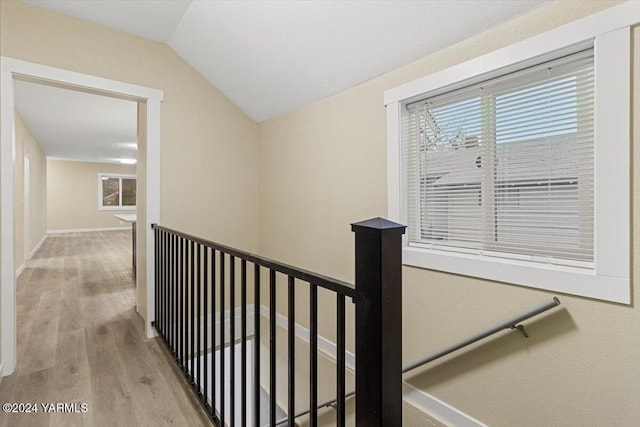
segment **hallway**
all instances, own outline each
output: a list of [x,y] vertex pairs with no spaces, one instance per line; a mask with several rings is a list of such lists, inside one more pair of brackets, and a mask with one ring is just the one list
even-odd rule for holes
[[[18,363],[14,374],[4,378],[0,384],[0,402],[38,403],[38,413],[1,415],[0,426],[184,426],[210,425],[208,420],[159,341],[144,339],[143,321],[135,311],[135,284],[131,267],[131,234],[127,231],[99,232],[51,235],[17,280],[17,311]],[[77,413],[43,413],[42,403],[78,403]],[[82,414],[79,403],[87,403],[87,412]]]

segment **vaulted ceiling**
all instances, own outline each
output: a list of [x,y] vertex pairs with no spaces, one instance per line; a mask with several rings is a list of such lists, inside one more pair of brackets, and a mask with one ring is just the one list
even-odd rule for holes
[[127,1],[25,0],[30,3],[160,42],[166,43],[250,116],[258,122],[340,92],[485,30],[538,6],[548,0],[472,1],[194,1],[159,0]]

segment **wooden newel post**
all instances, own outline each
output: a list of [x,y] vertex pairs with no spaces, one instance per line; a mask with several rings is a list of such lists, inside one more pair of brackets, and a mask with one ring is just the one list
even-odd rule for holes
[[402,425],[402,277],[401,239],[406,227],[380,217],[352,224],[352,231],[355,232],[356,296],[356,425],[360,427],[393,427]]

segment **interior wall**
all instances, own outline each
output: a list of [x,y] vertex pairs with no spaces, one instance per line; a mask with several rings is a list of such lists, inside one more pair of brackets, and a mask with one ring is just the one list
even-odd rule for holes
[[3,0],[0,4],[2,8],[1,37],[3,55],[10,57],[129,83],[163,90],[165,95],[161,113],[161,222],[166,226],[253,251],[257,250],[257,125],[165,44],[155,42],[15,0]]
[[[16,110],[15,129],[14,193],[14,267],[16,271],[20,268],[46,236],[47,232],[46,222],[47,214],[47,164],[45,154],[40,145],[35,139],[19,113]],[[24,166],[25,158],[29,160],[29,193],[25,196],[25,170]],[[29,237],[25,239],[25,227],[29,228]],[[26,196],[30,200],[25,200]]]
[[[259,124],[260,162],[260,251],[264,255],[353,282],[354,242],[349,223],[387,214],[386,167],[386,116],[383,101],[384,91],[562,25],[616,4],[612,2],[562,2],[556,0],[504,24],[344,92]],[[561,294],[562,307],[526,323],[530,338],[507,332],[434,363],[408,378],[414,385],[490,426],[551,426],[638,425],[640,386],[640,297],[634,292],[632,305],[621,305]],[[405,266],[403,290],[404,363],[411,362],[552,297],[555,293]],[[640,162],[639,101],[639,29],[633,30],[634,88],[634,162]],[[333,337],[334,301],[329,297],[322,301],[320,323],[322,335]],[[640,209],[635,208],[633,224],[634,259],[633,284],[638,285]],[[633,206],[640,204],[640,168],[634,167]],[[299,304],[296,317],[303,324],[308,317]],[[333,375],[321,372],[318,377],[333,380]],[[284,312],[287,302],[279,300],[278,308]],[[348,344],[353,349],[353,335]]]
[[155,42],[15,0],[1,0],[0,5],[0,50],[4,56],[165,91],[161,111],[161,223],[166,226],[253,252],[258,250],[258,198],[257,125],[227,98],[165,44]]
[[127,165],[47,159],[47,228],[48,232],[102,228],[125,227],[129,224],[115,218],[114,214],[123,214],[136,213],[136,210],[98,210],[98,173],[136,175],[136,165]]

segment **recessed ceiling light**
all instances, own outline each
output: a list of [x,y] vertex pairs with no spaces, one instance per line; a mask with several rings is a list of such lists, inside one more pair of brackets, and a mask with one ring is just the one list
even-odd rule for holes
[[136,164],[137,162],[137,160],[135,159],[119,159],[120,163],[125,164]]

